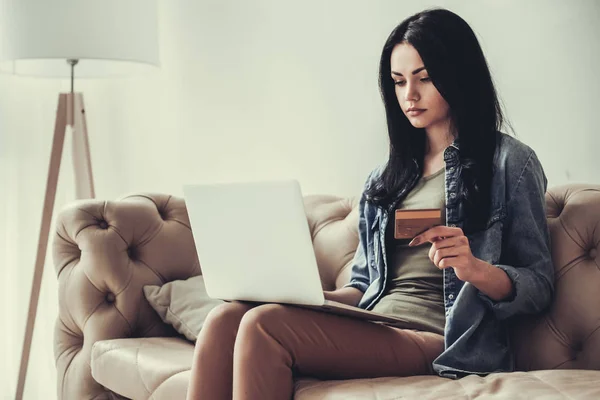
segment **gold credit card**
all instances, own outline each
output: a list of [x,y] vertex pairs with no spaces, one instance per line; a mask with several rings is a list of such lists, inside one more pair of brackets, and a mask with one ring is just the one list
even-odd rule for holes
[[441,209],[411,209],[407,210],[401,209],[395,210],[395,230],[394,235],[395,239],[411,239],[431,228],[438,225],[442,225],[442,214]]

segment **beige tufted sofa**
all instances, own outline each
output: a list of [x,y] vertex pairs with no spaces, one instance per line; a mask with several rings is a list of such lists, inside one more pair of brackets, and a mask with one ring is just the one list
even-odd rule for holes
[[[190,374],[193,345],[160,320],[143,296],[142,287],[190,277],[201,273],[183,199],[170,196],[139,193],[114,201],[87,200],[71,203],[60,214],[53,243],[53,255],[59,282],[59,314],[54,335],[59,399],[184,399]],[[550,189],[546,195],[554,261],[556,268],[556,294],[551,308],[543,315],[515,320],[513,332],[517,363],[520,372],[492,374],[484,378],[472,375],[456,381],[433,376],[398,377],[342,381],[321,381],[305,378],[296,381],[295,398],[300,400],[323,399],[456,399],[489,398],[600,399],[600,185],[572,184]],[[357,199],[323,195],[305,196],[305,204],[324,289],[331,290],[349,281],[350,266],[357,243]]]

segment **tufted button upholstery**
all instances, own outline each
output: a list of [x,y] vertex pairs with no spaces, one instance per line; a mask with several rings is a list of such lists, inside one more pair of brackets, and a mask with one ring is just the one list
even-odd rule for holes
[[115,296],[114,294],[109,292],[106,296],[105,298],[107,303],[112,303],[114,302],[116,297]]
[[137,248],[136,249],[135,245],[131,245],[127,250],[127,255],[131,261],[137,261],[139,258],[139,256]]
[[[108,365],[111,356],[118,360],[120,354],[130,361],[129,353],[103,353],[105,346],[115,345],[106,339],[175,336],[173,329],[161,321],[143,297],[142,286],[150,284],[160,284],[177,279],[184,279],[201,273],[183,199],[154,194],[139,194],[125,197],[116,201],[82,200],[68,205],[59,216],[53,247],[55,264],[59,285],[59,317],[56,324],[55,345],[59,399],[107,399],[120,398],[97,383],[91,375],[90,363],[92,347],[97,342],[96,352],[104,354],[97,363]],[[511,330],[518,370],[549,369],[600,369],[600,307],[600,261],[596,258],[600,245],[600,185],[572,185],[550,188],[546,195],[548,219],[552,243],[552,255],[556,270],[555,298],[548,311],[535,317],[527,316],[514,318]],[[357,245],[358,199],[324,195],[305,196],[305,209],[324,291],[339,288],[349,281],[352,261]],[[152,398],[176,381],[185,386],[186,375],[178,373],[161,385],[155,378],[158,372],[169,377],[166,365],[163,370],[149,368],[147,373],[156,385]],[[561,376],[546,374],[548,381],[557,382]],[[144,344],[144,350],[150,342],[137,340],[129,345]],[[171,363],[179,369],[183,362],[178,358]],[[364,385],[374,390],[378,387],[369,381]],[[108,367],[99,372],[112,373]],[[104,230],[98,221],[106,221]],[[156,341],[155,346],[160,347],[163,341]],[[143,387],[146,397],[149,388]],[[170,398],[167,391],[162,398]]]
[[177,333],[170,326],[163,323],[143,296],[142,286],[152,284],[160,284],[177,279],[184,279],[201,273],[183,199],[154,194],[139,194],[124,197],[116,201],[80,200],[68,205],[59,215],[53,245],[53,255],[59,286],[59,316],[55,329],[55,352],[58,380],[58,394],[61,399],[115,398],[112,392],[108,393],[91,377],[90,360],[92,346],[97,340],[117,338],[173,336]]
[[522,370],[543,369],[600,369],[600,308],[596,306],[600,303],[600,262],[596,258],[600,244],[600,185],[571,184],[550,189],[546,194],[548,222],[551,235],[552,255],[555,268],[555,296],[549,311],[536,317],[526,316],[515,318],[513,329],[517,367]]

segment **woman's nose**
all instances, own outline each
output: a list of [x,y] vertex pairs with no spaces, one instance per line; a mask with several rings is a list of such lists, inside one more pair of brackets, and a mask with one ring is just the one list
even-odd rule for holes
[[405,96],[405,100],[408,101],[416,101],[419,99],[419,95],[414,85],[411,85],[407,84],[406,89]]

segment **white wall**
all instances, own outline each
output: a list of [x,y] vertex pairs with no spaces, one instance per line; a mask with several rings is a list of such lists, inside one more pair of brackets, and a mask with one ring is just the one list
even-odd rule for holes
[[[594,0],[462,1],[299,1],[165,0],[160,3],[162,68],[151,75],[129,79],[76,82],[85,95],[97,198],[112,199],[129,192],[146,191],[181,194],[181,183],[297,177],[306,193],[357,194],[370,168],[385,159],[387,143],[383,111],[377,88],[377,68],[380,51],[389,32],[402,19],[429,6],[442,5],[458,13],[471,24],[480,39],[509,118],[519,138],[536,149],[552,186],[572,182],[600,183],[600,136],[594,126],[599,104],[600,81],[595,66],[600,64],[599,34],[600,3]],[[68,90],[68,83],[0,75],[0,299],[4,311],[0,340],[0,398],[11,399],[14,395],[39,228],[58,91]],[[48,398],[56,392],[52,332],[57,310],[56,280],[49,256],[40,301],[26,393],[26,399]],[[69,147],[65,152],[56,205],[57,211],[74,197]]]

